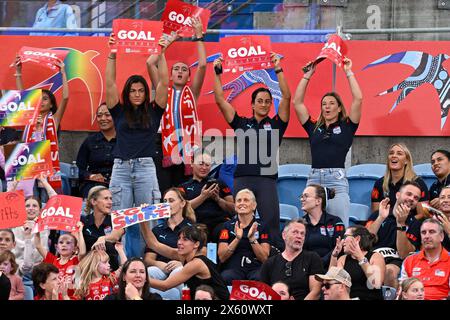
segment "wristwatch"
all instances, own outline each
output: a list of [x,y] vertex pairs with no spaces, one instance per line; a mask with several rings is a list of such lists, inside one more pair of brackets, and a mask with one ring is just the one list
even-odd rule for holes
[[397,226],[396,229],[398,231],[406,231],[407,229],[407,227],[405,226]]
[[368,259],[365,257],[364,258],[358,261],[358,265],[361,266],[364,264],[369,263]]
[[252,244],[257,244],[258,242],[256,239],[252,241],[249,242]]

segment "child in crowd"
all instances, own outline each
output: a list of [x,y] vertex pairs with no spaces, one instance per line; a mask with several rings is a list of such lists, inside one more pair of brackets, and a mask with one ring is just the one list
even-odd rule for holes
[[59,269],[59,285],[66,284],[68,288],[68,294],[72,299],[74,292],[73,285],[74,281],[75,269],[81,259],[82,259],[86,252],[86,248],[82,232],[83,226],[81,222],[78,222],[77,227],[78,228],[76,232],[63,234],[59,236],[56,246],[57,255],[56,256],[42,246],[39,233],[36,233],[34,241],[35,247],[44,259],[44,262],[53,264]]
[[81,260],[78,267],[79,279],[79,284],[75,293],[76,299],[89,300],[103,300],[108,295],[118,292],[118,276],[121,272],[122,266],[127,260],[122,243],[116,243],[115,247],[119,254],[121,265],[116,271],[111,272],[109,261],[109,257],[105,250],[92,250]]
[[24,300],[24,288],[22,278],[16,274],[17,268],[18,270],[18,265],[15,260],[15,255],[9,250],[4,250],[0,255],[0,271],[4,273],[9,279],[11,284],[11,289],[9,297],[9,300]]

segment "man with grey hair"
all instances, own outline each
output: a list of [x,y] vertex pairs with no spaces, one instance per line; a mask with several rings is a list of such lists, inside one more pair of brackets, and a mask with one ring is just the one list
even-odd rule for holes
[[422,223],[420,231],[422,247],[421,251],[406,258],[403,263],[401,273],[401,281],[407,278],[415,277],[423,282],[425,291],[425,300],[442,300],[448,298],[450,291],[450,261],[449,252],[443,248],[442,243],[444,237],[444,233],[442,225],[438,220],[432,218],[426,220]]
[[350,274],[345,270],[341,268],[335,267],[331,267],[326,274],[316,274],[314,278],[322,283],[322,288],[324,300],[352,300],[350,297],[350,289],[352,284]]
[[320,296],[320,282],[315,279],[314,275],[318,273],[323,273],[324,271],[320,257],[316,252],[302,250],[306,234],[306,223],[304,219],[299,218],[287,222],[282,233],[282,235],[285,245],[285,251],[269,258],[261,267],[261,281],[271,285],[279,281],[283,281],[291,288],[292,294],[296,300],[318,300]]

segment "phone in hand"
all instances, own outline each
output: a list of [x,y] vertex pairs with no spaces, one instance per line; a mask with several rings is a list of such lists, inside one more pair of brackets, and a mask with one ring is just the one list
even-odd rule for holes
[[206,184],[206,188],[210,188],[213,184],[219,183],[218,182],[216,179],[212,178],[208,179],[208,180]]

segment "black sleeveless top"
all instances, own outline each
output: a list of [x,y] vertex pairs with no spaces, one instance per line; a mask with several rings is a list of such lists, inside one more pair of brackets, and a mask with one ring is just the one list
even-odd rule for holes
[[[345,261],[344,268],[350,275],[352,284],[350,294],[351,299],[357,297],[361,300],[383,300],[382,291],[381,289],[369,289],[367,285],[367,278],[361,266],[359,266],[358,261],[352,258],[351,255],[347,255]],[[374,252],[367,252],[366,257],[370,262],[370,260]]]
[[194,259],[198,258],[204,262],[209,270],[210,274],[211,274],[211,278],[207,279],[201,279],[195,276],[192,277],[186,281],[186,283],[190,290],[192,298],[194,295],[197,287],[201,285],[208,285],[213,288],[215,293],[220,300],[229,300],[229,292],[226,284],[224,280],[218,271],[216,265],[204,255],[194,256]]

